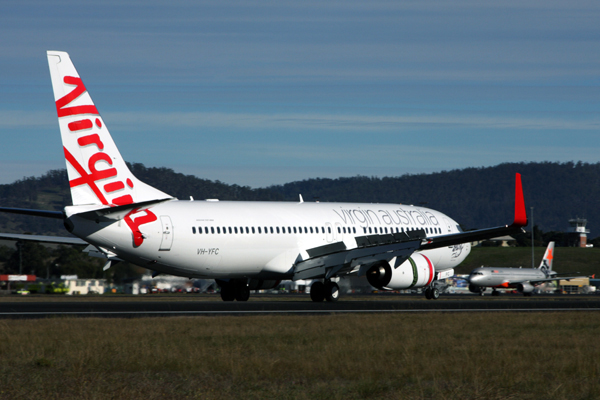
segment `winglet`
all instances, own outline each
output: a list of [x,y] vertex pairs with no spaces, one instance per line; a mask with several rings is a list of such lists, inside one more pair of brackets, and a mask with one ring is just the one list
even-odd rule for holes
[[521,175],[516,172],[515,200],[515,214],[514,221],[512,226],[525,227],[528,223],[526,212],[523,192],[521,179]]

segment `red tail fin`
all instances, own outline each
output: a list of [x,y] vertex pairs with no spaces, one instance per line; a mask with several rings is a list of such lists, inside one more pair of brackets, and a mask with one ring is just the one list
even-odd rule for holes
[[518,226],[522,227],[527,225],[528,223],[526,212],[523,192],[521,180],[521,175],[516,172],[515,200],[515,214],[514,219],[513,226]]

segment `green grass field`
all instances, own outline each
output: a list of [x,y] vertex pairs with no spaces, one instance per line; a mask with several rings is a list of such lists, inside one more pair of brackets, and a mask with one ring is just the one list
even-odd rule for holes
[[595,312],[517,313],[459,313],[297,316],[208,317],[117,319],[52,318],[39,320],[0,320],[0,399],[11,399],[302,399],[598,399],[600,391],[600,314]]

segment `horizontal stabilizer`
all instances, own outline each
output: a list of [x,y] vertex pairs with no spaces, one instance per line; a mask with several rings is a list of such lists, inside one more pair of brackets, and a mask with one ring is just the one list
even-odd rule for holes
[[0,239],[14,240],[21,241],[28,241],[50,243],[60,244],[79,245],[84,245],[89,244],[83,240],[79,238],[73,237],[60,237],[56,236],[34,235],[19,234],[5,233],[0,233]]
[[0,207],[0,212],[12,213],[16,214],[27,215],[50,218],[60,219],[64,219],[64,213],[60,211],[41,210],[16,208]]
[[65,208],[69,217],[75,215],[90,220],[94,220],[101,218],[116,220],[121,219],[128,213],[135,209],[141,209],[163,202],[173,200],[172,198],[164,198],[166,199],[151,200],[143,202],[125,205],[110,207],[106,207],[106,206],[90,208],[89,206],[70,206]]

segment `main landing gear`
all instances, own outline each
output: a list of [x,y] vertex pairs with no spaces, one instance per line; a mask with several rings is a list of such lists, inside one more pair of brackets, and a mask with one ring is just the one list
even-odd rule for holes
[[431,299],[435,300],[439,298],[442,291],[445,290],[448,285],[446,284],[441,280],[434,280],[429,286],[424,289],[424,292],[426,299],[431,300]]
[[426,299],[430,300],[431,299],[435,300],[439,298],[440,294],[440,292],[438,288],[429,286],[431,287],[427,287],[424,292],[425,294]]
[[221,289],[221,297],[223,301],[247,301],[250,296],[250,290],[246,279],[233,279],[228,281],[218,280],[217,281]]
[[340,295],[340,291],[339,287],[337,283],[327,279],[324,282],[316,281],[311,285],[310,295],[312,302],[322,302],[325,300],[329,302],[334,302],[338,300]]

